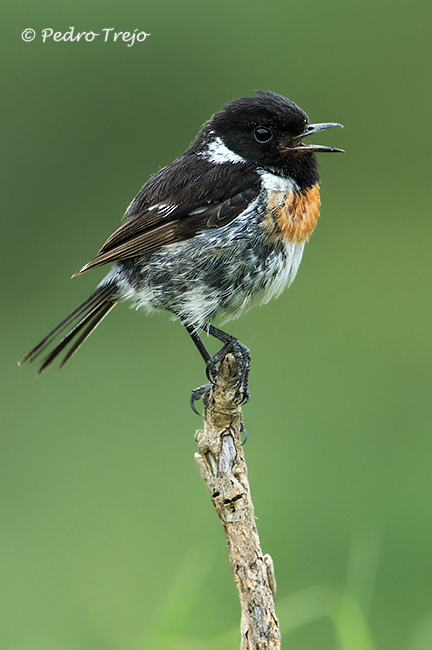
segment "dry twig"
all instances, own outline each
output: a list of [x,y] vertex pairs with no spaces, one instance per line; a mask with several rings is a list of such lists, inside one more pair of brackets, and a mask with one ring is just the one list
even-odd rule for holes
[[204,396],[204,431],[198,430],[195,437],[200,453],[195,454],[200,473],[210,492],[215,508],[224,528],[230,560],[241,605],[241,650],[280,650],[280,633],[278,620],[275,614],[273,597],[275,590],[273,566],[270,556],[263,556],[255,523],[254,511],[247,474],[247,468],[241,443],[241,432],[242,410],[240,405],[241,397],[235,383],[237,368],[236,359],[229,353],[222,361],[215,385]]

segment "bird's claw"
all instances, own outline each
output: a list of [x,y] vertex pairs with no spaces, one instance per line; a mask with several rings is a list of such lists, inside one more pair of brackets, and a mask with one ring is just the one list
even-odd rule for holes
[[241,442],[242,447],[246,442],[248,437],[247,432],[244,425],[243,421],[241,421],[240,428],[240,432],[242,432],[244,437],[244,439],[242,443]]
[[[236,381],[233,387],[239,387],[239,391],[241,396],[240,404],[246,404],[250,398],[250,394],[248,390],[248,378],[250,367],[250,357],[249,350],[234,337],[230,337],[220,351],[218,352],[206,362],[206,375],[209,382],[192,391],[190,402],[191,407],[194,412],[199,415],[195,407],[195,402],[199,400],[215,383],[217,375],[219,371],[219,364],[230,351],[234,356],[237,363],[237,370]],[[245,432],[245,441],[248,435]]]
[[235,356],[237,363],[237,373],[236,380],[234,387],[239,386],[240,393],[242,394],[241,405],[246,403],[250,400],[250,395],[247,389],[248,383],[248,378],[250,367],[250,354],[248,349],[236,339],[233,336],[214,356],[209,359],[206,365],[206,375],[208,380],[211,384],[215,383],[216,377],[219,369],[218,365],[229,351]]
[[207,362],[206,369],[206,374],[208,381],[212,384],[216,383],[215,382],[218,371],[217,363],[214,359],[214,357],[213,357]]
[[203,385],[193,390],[191,394],[190,401],[190,405],[193,411],[198,415],[200,415],[200,413],[196,410],[195,406],[195,402],[200,400],[205,393],[210,390],[211,386],[212,386],[212,382]]

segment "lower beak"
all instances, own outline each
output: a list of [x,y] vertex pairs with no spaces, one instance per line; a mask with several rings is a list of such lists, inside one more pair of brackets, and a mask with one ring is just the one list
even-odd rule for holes
[[286,147],[291,151],[295,151],[300,153],[315,152],[344,152],[344,150],[337,148],[326,147],[326,146],[310,144],[306,145],[301,143],[301,139],[305,137],[326,129],[335,127],[339,127],[343,128],[343,125],[336,123],[321,123],[317,124],[310,124],[302,134],[293,140],[294,146]]

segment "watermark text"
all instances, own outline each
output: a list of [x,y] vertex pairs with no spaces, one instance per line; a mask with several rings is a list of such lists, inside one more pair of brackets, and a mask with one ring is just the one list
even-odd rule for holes
[[[127,44],[127,47],[132,47],[136,41],[139,43],[145,41],[147,37],[151,35],[142,30],[136,29],[132,31],[115,31],[114,27],[101,29],[99,33],[92,31],[75,32],[75,27],[69,27],[69,31],[63,32],[55,30],[51,28],[46,28],[41,31],[39,36],[44,44],[49,41],[58,42],[62,41],[77,42],[92,42],[101,36],[100,40],[107,42],[123,42]],[[26,42],[33,41],[38,35],[35,30],[28,28],[21,33],[22,39]]]

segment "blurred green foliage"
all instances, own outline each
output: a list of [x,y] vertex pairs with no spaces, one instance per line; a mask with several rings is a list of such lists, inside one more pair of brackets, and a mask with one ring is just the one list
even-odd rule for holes
[[[287,649],[302,650],[429,650],[432,646],[431,370],[430,245],[430,25],[432,10],[429,2],[251,1],[79,2],[23,2],[3,5],[1,50],[3,70],[2,123],[1,352],[1,407],[0,647],[6,650],[211,650],[239,647],[239,610],[221,528],[193,463],[194,431],[201,423],[187,406],[190,390],[204,381],[204,366],[182,327],[163,313],[148,317],[119,306],[62,373],[49,372],[35,380],[35,367],[16,368],[16,361],[90,292],[104,272],[95,271],[70,282],[69,276],[90,259],[119,222],[124,209],[150,174],[184,151],[202,123],[226,102],[260,88],[273,90],[294,99],[314,121],[341,121],[346,129],[320,134],[319,142],[345,148],[344,156],[321,156],[323,212],[293,287],[280,298],[226,326],[252,350],[251,401],[243,411],[249,435],[246,451],[262,547],[274,557],[278,587],[277,607]],[[152,35],[142,43],[40,41],[43,27],[65,32],[73,25],[76,31],[144,30]],[[24,43],[20,34],[28,27],[38,32],[35,41]]]

